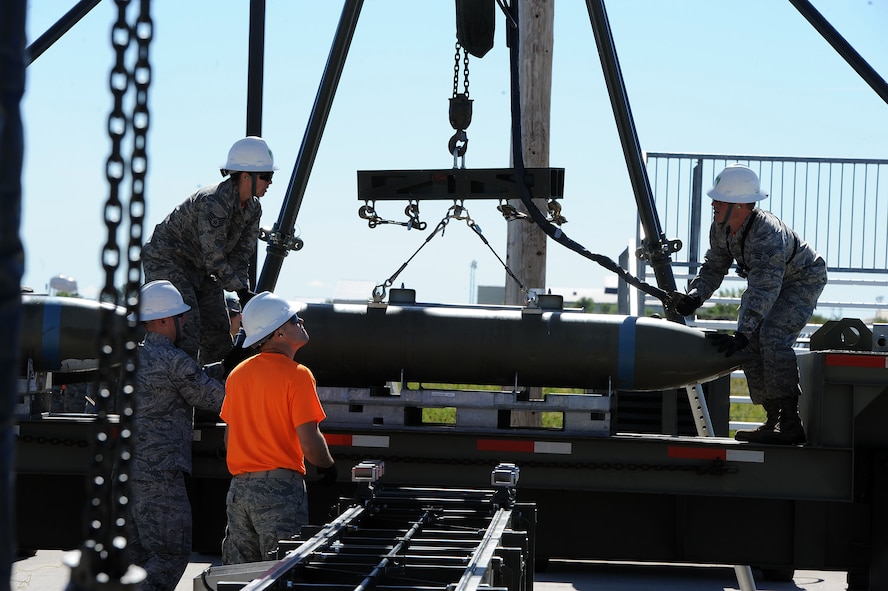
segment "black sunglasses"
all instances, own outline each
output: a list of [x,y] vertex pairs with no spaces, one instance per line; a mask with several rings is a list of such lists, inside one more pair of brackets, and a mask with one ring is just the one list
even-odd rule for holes
[[291,324],[296,324],[300,322],[301,318],[296,314],[295,314],[287,321]]
[[258,177],[262,180],[267,182],[271,182],[273,177],[274,172],[273,171],[271,172],[265,172],[258,175]]

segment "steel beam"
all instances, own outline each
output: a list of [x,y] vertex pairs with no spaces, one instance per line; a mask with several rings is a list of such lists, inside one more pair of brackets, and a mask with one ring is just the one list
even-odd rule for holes
[[[520,199],[514,169],[475,169],[454,168],[435,170],[357,171],[358,201],[423,200]],[[529,168],[524,175],[534,198],[547,199],[563,198],[564,168]]]
[[[599,56],[626,162],[641,222],[645,232],[644,255],[649,260],[659,287],[668,292],[675,290],[676,285],[671,266],[671,254],[674,242],[667,240],[661,228],[652,191],[635,125],[612,34],[603,0],[587,0],[586,4],[595,38]],[[669,320],[684,323],[684,319],[668,307],[665,311]]]
[[28,66],[32,63],[78,22],[102,1],[100,0],[81,0],[55,23],[26,48],[25,53],[25,65]]

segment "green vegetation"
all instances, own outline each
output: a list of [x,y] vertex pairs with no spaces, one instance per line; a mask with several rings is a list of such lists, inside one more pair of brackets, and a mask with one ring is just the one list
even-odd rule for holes
[[[453,407],[430,407],[421,409],[421,420],[423,425],[438,426],[447,426],[456,425],[457,419],[457,409]],[[406,387],[410,389],[476,391],[503,391],[504,387],[492,385],[477,385],[409,382]],[[553,429],[557,430],[563,428],[563,413],[554,411],[552,412],[541,412],[539,421],[534,423],[545,429]],[[583,389],[551,388],[547,387],[542,390],[543,397],[551,393],[566,394],[583,394]]]
[[[731,403],[729,413],[729,421],[752,422],[764,423],[766,416],[764,409],[761,406],[753,404],[745,404]],[[731,381],[730,396],[748,396],[748,388],[745,378],[739,377],[732,377]],[[735,431],[731,430],[728,435],[733,437]]]
[[593,299],[584,297],[576,301],[573,305],[575,307],[582,308],[586,313],[609,314],[617,314],[617,304],[613,303],[596,303]]
[[[456,426],[457,414],[457,409],[453,407],[431,407],[421,409],[421,420],[423,425],[436,426]],[[765,412],[761,406],[752,404],[730,403],[729,421],[752,422],[761,423],[765,421]],[[498,386],[484,385],[462,385],[435,383],[422,384],[414,382],[406,384],[411,389],[478,391],[499,391],[504,389]],[[539,425],[543,428],[557,430],[563,428],[563,415],[559,412],[541,412]],[[730,396],[748,396],[748,390],[745,378],[741,377],[733,377],[731,381]],[[583,389],[543,388],[543,397],[550,393],[569,394],[583,394]],[[733,429],[729,435],[733,437]]]
[[[717,303],[710,306],[701,307],[697,312],[697,318],[703,320],[737,320],[738,316],[738,306],[734,304]],[[723,292],[717,292],[718,297],[739,297],[743,294],[741,289],[735,290],[727,290]]]
[[[440,408],[423,408],[421,415],[422,425],[437,426],[454,426],[457,422],[457,409],[453,407],[442,407]],[[559,412],[541,412],[539,426],[544,429],[548,429],[559,430],[563,428],[563,413]]]

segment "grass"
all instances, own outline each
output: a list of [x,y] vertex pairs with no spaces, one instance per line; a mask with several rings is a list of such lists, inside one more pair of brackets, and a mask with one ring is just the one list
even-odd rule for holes
[[[422,424],[443,426],[456,424],[456,417],[457,409],[453,407],[430,407],[421,409]],[[446,390],[485,391],[502,391],[503,387],[499,386],[408,382],[407,389]],[[564,418],[562,412],[556,411],[548,412],[544,411],[539,413],[538,421],[535,417],[524,418],[531,425],[547,429],[559,430],[563,428]],[[551,388],[542,388],[543,396],[551,393],[566,394],[581,394],[585,391],[581,389]],[[520,421],[520,418],[513,418],[513,421]]]
[[[730,403],[729,421],[750,422],[764,423],[767,415],[761,405]],[[739,378],[731,377],[730,396],[748,396],[748,388],[745,378]],[[731,430],[729,436],[733,437],[735,430]]]

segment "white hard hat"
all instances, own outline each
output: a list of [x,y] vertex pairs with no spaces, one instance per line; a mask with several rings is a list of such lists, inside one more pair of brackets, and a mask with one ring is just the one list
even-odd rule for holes
[[242,346],[246,348],[252,346],[271,334],[276,329],[285,323],[297,313],[297,307],[292,305],[284,299],[272,293],[265,291],[254,296],[244,307],[242,313],[242,326],[246,335]]
[[759,179],[755,172],[746,166],[738,163],[726,167],[716,178],[713,187],[707,191],[707,195],[714,200],[730,203],[750,203],[759,201],[767,197],[768,193],[761,189]]
[[273,155],[266,142],[259,136],[249,136],[235,142],[229,150],[227,161],[222,167],[223,174],[227,172],[267,172],[279,169],[274,164]]
[[188,311],[192,308],[185,303],[178,289],[168,280],[156,280],[143,285],[140,291],[140,320],[144,322],[163,318],[172,317]]

